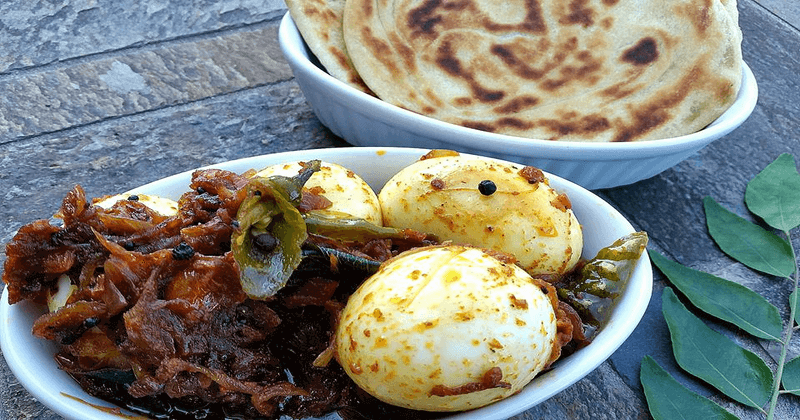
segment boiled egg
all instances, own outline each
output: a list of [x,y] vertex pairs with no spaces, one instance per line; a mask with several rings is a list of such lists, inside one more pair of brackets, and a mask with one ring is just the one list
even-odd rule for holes
[[582,229],[572,209],[568,198],[551,188],[545,175],[536,168],[450,153],[422,159],[401,170],[386,183],[379,193],[379,199],[385,225],[398,228],[409,228],[436,235],[440,239],[497,250],[514,255],[521,266],[533,275],[566,273],[576,265],[581,255],[583,243]]
[[486,405],[516,393],[549,363],[556,335],[556,317],[551,301],[537,282],[517,265],[504,263],[482,249],[453,245],[417,248],[403,253],[383,264],[379,271],[365,281],[349,299],[339,321],[336,333],[336,357],[348,376],[366,392],[387,403],[416,410],[437,411],[462,411]]
[[[304,186],[304,190],[310,190],[328,199],[333,204],[320,212],[333,216],[352,217],[361,218],[380,226],[382,225],[382,216],[377,196],[373,189],[359,176],[350,170],[340,165],[322,161],[319,171],[313,174]],[[266,177],[276,175],[291,177],[297,175],[303,168],[300,162],[290,162],[270,166],[257,172],[256,176]]]
[[178,214],[179,208],[177,202],[171,199],[154,195],[138,194],[134,194],[126,193],[105,197],[93,204],[108,210],[116,203],[123,200],[130,200],[137,201],[143,204],[160,215],[166,217],[170,217]]

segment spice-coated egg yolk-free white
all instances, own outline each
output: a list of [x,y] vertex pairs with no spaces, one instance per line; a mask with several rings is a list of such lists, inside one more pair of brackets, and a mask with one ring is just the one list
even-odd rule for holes
[[[518,266],[504,263],[480,249],[453,245],[419,248],[405,252],[384,264],[378,272],[365,281],[349,299],[340,319],[336,333],[336,359],[358,386],[379,399],[391,404],[418,410],[437,411],[461,411],[483,406],[516,393],[548,364],[556,335],[556,316],[550,300],[533,278]],[[479,389],[488,372],[494,372],[496,381],[489,389]],[[455,391],[456,395],[448,395],[443,390]]]
[[408,166],[392,177],[384,186],[378,195],[385,225],[398,228],[409,228],[436,235],[439,239],[502,251],[514,255],[521,266],[533,275],[565,273],[573,268],[580,258],[583,245],[582,229],[573,212],[568,198],[552,189],[539,169],[498,162],[489,159],[457,155],[422,159]]
[[[346,168],[334,163],[322,162],[319,171],[313,174],[304,186],[304,190],[311,190],[328,199],[333,205],[321,211],[334,216],[338,215],[361,218],[379,226],[382,226],[382,215],[377,196],[370,186],[358,175]],[[270,166],[257,172],[257,176],[267,177],[273,175],[290,176],[296,176],[302,169],[300,162],[290,162]]]

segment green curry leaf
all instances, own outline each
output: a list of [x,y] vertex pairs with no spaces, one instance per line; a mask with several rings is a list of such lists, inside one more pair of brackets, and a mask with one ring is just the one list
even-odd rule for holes
[[651,260],[670,281],[678,289],[699,309],[722,320],[732,323],[753,335],[760,338],[771,340],[781,340],[782,322],[778,309],[760,295],[741,285],[704,272],[691,269],[668,259],[654,251],[649,251]]
[[640,378],[651,415],[655,420],[682,419],[706,419],[735,420],[736,417],[715,403],[691,391],[679,383],[650,356],[646,356],[641,363]]
[[800,225],[800,177],[793,156],[785,152],[749,182],[745,194],[745,201],[750,211],[759,216],[769,225],[786,233]]
[[751,268],[769,274],[782,277],[789,277],[795,271],[795,263],[790,244],[785,240],[727,210],[710,197],[704,197],[704,205],[709,233],[722,250],[730,256]]
[[723,335],[709,328],[680,302],[671,288],[665,288],[662,297],[662,308],[672,339],[673,352],[677,362],[683,369],[713,386],[726,395],[742,404],[759,409],[767,403],[771,395],[771,388],[773,380],[773,373],[761,358],[753,353],[739,346]]
[[[738,402],[758,409],[770,420],[774,418],[780,392],[800,395],[800,357],[787,362],[787,352],[796,323],[800,325],[800,300],[798,263],[789,232],[800,227],[800,173],[791,154],[782,154],[749,182],[745,194],[745,203],[750,211],[771,227],[782,232],[786,239],[725,209],[710,197],[703,198],[707,227],[712,238],[726,254],[757,271],[793,280],[789,299],[790,317],[778,339],[776,327],[783,322],[775,317],[776,308],[750,290],[707,273],[699,272],[668,260],[656,252],[650,252],[651,260],[667,277],[697,308],[711,315],[733,323],[756,337],[779,341],[780,354],[774,374],[758,356],[740,347],[724,336],[712,330],[685,308],[671,289],[666,287],[662,296],[662,309],[669,328],[675,358],[683,370],[707,382]],[[640,377],[654,418],[729,418],[725,413],[709,414],[703,411],[706,403],[696,403],[697,396],[686,390],[651,360],[644,358]],[[684,404],[695,408],[683,410]]]
[[785,391],[796,395],[800,395],[800,357],[797,357],[786,364],[783,371],[782,384]]

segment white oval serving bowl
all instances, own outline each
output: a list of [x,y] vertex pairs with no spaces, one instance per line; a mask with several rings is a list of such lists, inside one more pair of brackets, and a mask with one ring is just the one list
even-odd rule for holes
[[[449,415],[443,418],[459,420],[505,419],[524,411],[560,392],[585,376],[607,359],[630,335],[643,316],[652,293],[652,269],[646,253],[642,257],[614,307],[607,324],[603,326],[591,344],[554,364],[552,369],[538,376],[519,393],[499,402],[476,410]],[[25,301],[9,306],[7,288],[0,299],[0,346],[9,366],[22,385],[39,401],[67,419],[96,420],[119,420],[120,416],[92,407],[91,403],[108,408],[109,404],[86,394],[70,376],[58,369],[53,358],[56,348],[53,343],[32,336],[31,328],[34,321],[46,309]],[[429,150],[405,148],[378,148],[364,147],[309,150],[258,156],[209,166],[241,173],[248,169],[259,169],[273,164],[291,161],[318,159],[339,164],[362,176],[377,192],[391,176],[426,153]],[[560,177],[548,174],[551,186],[569,197],[574,211],[584,230],[584,244],[582,255],[588,258],[594,257],[597,251],[635,230],[622,214],[591,192]],[[149,194],[176,199],[188,189],[192,171],[188,171],[136,188],[127,193]]]
[[743,82],[736,100],[726,112],[706,128],[696,133],[669,139],[627,143],[602,143],[537,140],[490,133],[439,121],[392,105],[351,87],[331,76],[313,62],[311,54],[290,15],[286,13],[279,27],[279,42],[284,55],[294,74],[297,82],[314,112],[323,124],[335,134],[354,146],[380,146],[441,148],[493,157],[533,166],[570,180],[588,189],[608,188],[630,184],[654,176],[686,159],[710,143],[731,132],[745,121],[754,109],[758,94],[757,84],[751,69],[743,63]]

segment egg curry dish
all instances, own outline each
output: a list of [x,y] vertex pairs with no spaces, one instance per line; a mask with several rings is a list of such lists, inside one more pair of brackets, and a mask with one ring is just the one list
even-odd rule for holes
[[219,418],[309,418],[337,413],[343,418],[431,418],[484,406],[513,395],[557,361],[589,343],[646,246],[647,236],[641,231],[619,239],[592,258],[582,258],[583,232],[567,197],[550,187],[546,176],[538,169],[435,149],[392,177],[377,194],[357,174],[336,164],[321,161],[291,162],[239,174],[219,169],[195,170],[187,191],[177,201],[150,195],[118,195],[89,200],[80,185],[69,191],[53,220],[38,220],[22,227],[7,245],[3,277],[11,304],[29,300],[48,307],[33,325],[33,335],[57,343],[56,364],[73,377],[86,392],[146,417],[180,419]]

